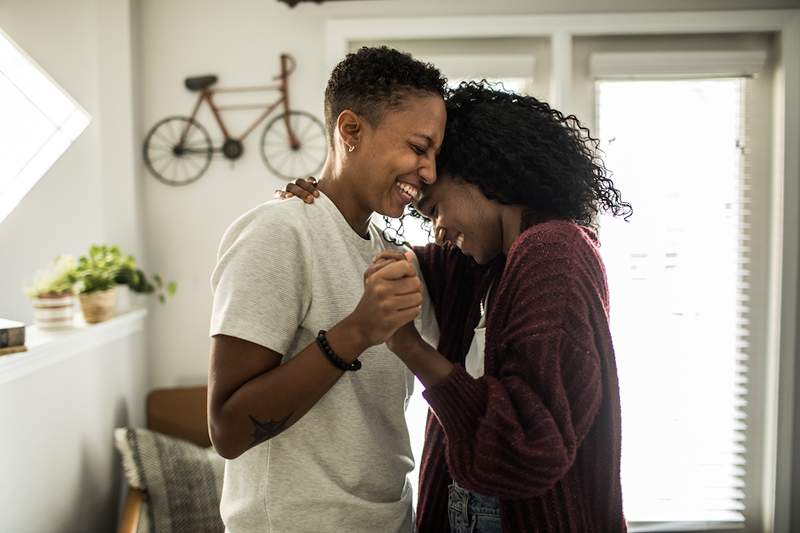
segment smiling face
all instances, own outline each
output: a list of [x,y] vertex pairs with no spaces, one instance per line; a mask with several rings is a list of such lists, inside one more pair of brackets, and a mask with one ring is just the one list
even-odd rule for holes
[[378,213],[395,218],[402,216],[406,206],[419,194],[422,185],[436,182],[436,157],[443,139],[446,117],[444,101],[439,95],[407,95],[399,107],[387,109],[378,124],[374,127],[363,121],[351,162],[350,171],[361,181],[356,188],[363,204]]
[[487,264],[503,252],[502,205],[487,198],[476,185],[442,174],[435,184],[423,188],[419,201],[415,202],[415,207],[424,215],[432,220],[437,243],[442,244],[447,241],[453,242],[466,255],[471,256],[478,264]]

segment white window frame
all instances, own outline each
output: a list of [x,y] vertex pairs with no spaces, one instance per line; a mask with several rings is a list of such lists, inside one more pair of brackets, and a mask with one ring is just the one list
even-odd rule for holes
[[769,305],[767,311],[769,338],[766,387],[766,415],[762,426],[766,440],[761,505],[761,524],[748,524],[748,530],[789,533],[792,519],[791,499],[792,449],[794,414],[794,386],[796,355],[800,349],[795,329],[798,322],[798,282],[800,251],[797,233],[800,228],[800,205],[793,200],[800,197],[800,153],[795,144],[800,135],[800,16],[800,10],[754,10],[750,11],[715,11],[620,14],[394,18],[334,19],[326,22],[326,76],[348,51],[350,42],[380,39],[440,39],[496,37],[549,37],[552,65],[549,100],[554,107],[567,112],[572,109],[571,92],[573,38],[586,36],[663,35],[767,32],[776,34],[780,58],[776,72],[773,107],[773,142],[770,211]]
[[449,77],[462,79],[475,79],[474,73],[479,72],[487,78],[533,78],[535,70],[535,57],[530,54],[448,55],[441,54],[421,57],[426,61],[431,62]]
[[[535,75],[536,59],[534,54],[527,54],[447,55],[430,55],[420,56],[415,54],[415,57],[436,65],[453,87],[453,81],[464,80],[486,79],[492,82],[505,79],[520,79],[525,80],[524,87],[517,89],[523,92],[532,92]],[[516,90],[512,87],[503,87],[507,90]]]
[[612,80],[617,79],[665,79],[678,78],[682,79],[728,77],[751,77],[756,75],[763,69],[768,55],[763,51],[700,51],[658,52],[646,51],[644,52],[609,52],[591,53],[589,70],[594,79]]

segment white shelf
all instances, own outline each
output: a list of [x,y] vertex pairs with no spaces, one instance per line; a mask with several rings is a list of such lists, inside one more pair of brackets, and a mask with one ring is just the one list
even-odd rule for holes
[[0,356],[0,385],[19,379],[43,368],[54,365],[100,346],[125,337],[142,330],[147,313],[147,309],[136,309],[115,317],[108,321],[90,326],[81,320],[79,312],[74,328],[57,331],[45,331],[33,326],[26,327],[26,340],[27,352]]

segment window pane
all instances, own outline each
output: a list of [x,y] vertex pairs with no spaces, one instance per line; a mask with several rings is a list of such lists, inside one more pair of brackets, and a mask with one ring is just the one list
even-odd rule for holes
[[607,269],[611,294],[612,331],[617,355],[621,391],[623,430],[622,475],[626,517],[631,521],[743,521],[744,418],[742,414],[745,370],[739,341],[747,331],[741,316],[746,235],[741,221],[742,189],[742,158],[740,148],[744,80],[687,80],[683,81],[609,81],[597,83],[598,124],[607,167],[613,171],[613,179],[635,210],[629,223],[605,216],[601,222],[602,252]]
[[4,118],[0,123],[0,223],[13,210],[27,193],[86,127],[90,117],[0,30],[0,116]]
[[0,195],[10,184],[11,180],[15,178],[38,151],[52,132],[53,128],[51,123],[46,117],[7,76],[3,75],[0,79],[0,113],[2,113],[4,125],[0,129],[0,159],[2,166],[0,173]]

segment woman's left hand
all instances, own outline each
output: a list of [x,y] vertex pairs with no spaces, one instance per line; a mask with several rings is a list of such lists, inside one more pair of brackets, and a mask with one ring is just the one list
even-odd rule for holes
[[313,203],[315,198],[319,197],[318,182],[314,176],[306,178],[299,178],[287,184],[285,189],[276,189],[274,192],[274,198],[287,199],[296,196],[305,202],[310,204]]

